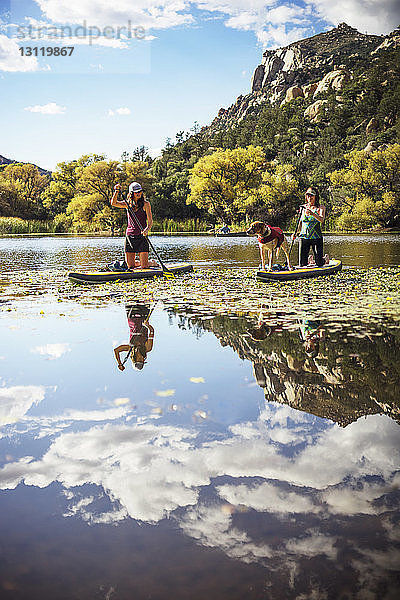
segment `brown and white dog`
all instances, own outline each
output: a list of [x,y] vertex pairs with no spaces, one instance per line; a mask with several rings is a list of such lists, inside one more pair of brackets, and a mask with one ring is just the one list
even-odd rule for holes
[[265,222],[260,221],[256,221],[250,224],[250,228],[246,231],[247,235],[257,235],[260,250],[261,262],[261,269],[266,271],[266,256],[268,259],[268,270],[272,270],[273,259],[275,249],[277,256],[282,248],[286,256],[286,260],[288,269],[292,269],[290,262],[289,251],[289,247],[284,235],[284,234],[280,228],[268,226]]

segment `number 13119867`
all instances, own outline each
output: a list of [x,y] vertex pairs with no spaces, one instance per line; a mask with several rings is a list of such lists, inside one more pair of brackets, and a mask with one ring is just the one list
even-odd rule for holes
[[20,47],[19,50],[22,56],[71,56],[74,50],[74,47],[31,47]]

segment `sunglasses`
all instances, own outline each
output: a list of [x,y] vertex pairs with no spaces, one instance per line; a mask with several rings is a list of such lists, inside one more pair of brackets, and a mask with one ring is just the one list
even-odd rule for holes
[[308,193],[308,191],[305,195],[307,196],[314,197],[317,195],[314,193]]

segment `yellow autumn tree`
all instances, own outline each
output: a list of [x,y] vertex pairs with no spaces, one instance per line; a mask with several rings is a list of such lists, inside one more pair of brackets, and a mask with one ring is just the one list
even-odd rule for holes
[[152,184],[153,178],[148,171],[149,167],[148,163],[140,161],[119,163],[118,161],[99,161],[79,169],[79,180],[78,189],[85,193],[96,193],[103,197],[106,202],[110,202],[114,189],[115,183],[120,183],[124,189],[126,194],[129,183],[136,181],[142,185],[145,194],[149,195],[152,190]]
[[113,209],[109,204],[114,191],[114,185],[118,183],[122,185],[124,197],[127,193],[129,182],[138,181],[142,186],[146,194],[151,195],[153,177],[148,171],[148,163],[140,161],[120,163],[116,161],[107,161],[101,160],[76,168],[78,180],[76,187],[77,192],[69,202],[66,213],[72,217],[74,228],[82,230],[95,230],[110,228],[112,232],[123,224],[125,217],[124,211]]
[[250,146],[246,148],[229,149],[225,150],[219,149],[214,152],[199,159],[191,170],[189,181],[190,193],[187,199],[187,204],[195,204],[198,208],[207,210],[211,214],[228,223],[240,220],[246,213],[248,195],[260,185],[265,161],[265,156],[261,147]]
[[363,151],[353,151],[345,156],[348,163],[346,167],[328,174],[329,179],[332,185],[333,196],[342,199],[336,207],[341,213],[337,220],[337,227],[344,229],[361,229],[366,227],[379,225],[386,228],[398,226],[400,222],[400,144],[393,144],[368,154]]
[[12,163],[2,169],[0,175],[0,180],[2,184],[2,200],[1,204],[4,204],[3,214],[7,214],[25,219],[44,218],[45,214],[41,200],[41,196],[46,187],[49,183],[49,177],[40,173],[39,168],[32,164]]
[[64,215],[69,202],[78,192],[79,176],[83,169],[91,164],[105,160],[104,155],[90,154],[81,156],[79,159],[66,162],[59,162],[52,174],[52,179],[49,186],[47,187],[42,195],[43,204],[46,209],[49,216]]

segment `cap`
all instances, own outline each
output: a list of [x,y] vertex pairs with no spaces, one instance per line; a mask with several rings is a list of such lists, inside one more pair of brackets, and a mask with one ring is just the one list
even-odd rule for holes
[[144,362],[139,361],[134,363],[133,362],[133,366],[135,370],[139,370],[143,369],[144,363]]
[[138,192],[142,191],[142,187],[139,183],[135,182],[132,182],[129,186],[129,193]]

